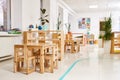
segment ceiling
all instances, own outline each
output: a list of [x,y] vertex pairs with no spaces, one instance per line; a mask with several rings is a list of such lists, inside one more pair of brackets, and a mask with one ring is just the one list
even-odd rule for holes
[[[79,13],[88,12],[96,12],[102,11],[106,11],[110,10],[108,11],[113,10],[120,10],[120,0],[63,0],[67,5],[68,3],[68,6],[72,8],[75,12]],[[96,5],[99,7],[97,8],[89,8],[89,5]]]

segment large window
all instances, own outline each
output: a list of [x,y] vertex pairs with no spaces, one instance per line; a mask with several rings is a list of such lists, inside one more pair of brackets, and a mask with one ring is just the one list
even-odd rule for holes
[[6,31],[10,30],[11,22],[11,0],[0,0],[0,31]]

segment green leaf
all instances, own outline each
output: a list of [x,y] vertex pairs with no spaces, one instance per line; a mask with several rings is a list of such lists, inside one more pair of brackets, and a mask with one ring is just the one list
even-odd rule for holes
[[46,22],[42,22],[42,25],[46,24],[44,23]]
[[44,19],[41,19],[41,21],[44,21]]
[[45,15],[46,9],[40,9],[43,15],[44,13]]
[[40,20],[44,18],[40,17],[39,20]]
[[48,17],[48,15],[44,16],[47,17]]
[[49,20],[45,19],[46,22],[49,23]]
[[104,28],[105,32],[104,39],[106,40],[110,40],[111,38],[111,30],[112,32],[111,25],[111,19],[110,16],[107,20],[107,18],[105,18],[105,22],[104,26],[106,26]]

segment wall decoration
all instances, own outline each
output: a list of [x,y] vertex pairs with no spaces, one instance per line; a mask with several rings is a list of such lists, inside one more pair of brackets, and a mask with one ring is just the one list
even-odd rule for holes
[[90,18],[79,18],[78,23],[78,28],[81,29],[90,29],[90,22],[91,22]]

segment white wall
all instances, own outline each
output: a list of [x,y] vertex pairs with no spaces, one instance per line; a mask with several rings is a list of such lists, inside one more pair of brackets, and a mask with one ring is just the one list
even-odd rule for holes
[[40,16],[40,0],[22,0],[22,28],[23,30],[27,30],[28,26],[31,24],[33,24],[35,26],[37,23],[39,26],[40,22],[39,20]]
[[[98,39],[99,33],[99,21],[103,19],[104,17],[108,17],[110,16],[110,12],[105,12],[97,13],[99,12],[93,13],[83,13],[79,14],[76,18],[76,14],[61,0],[43,0],[45,3],[44,4],[45,9],[46,7],[48,14],[49,12],[49,16],[50,24],[48,25],[50,29],[56,29],[57,19],[58,14],[59,10],[58,12],[58,7],[61,7],[63,9],[62,20],[63,18],[63,31],[64,29],[66,33],[66,27],[64,25],[66,22],[67,24],[69,20],[68,19],[70,13],[72,16],[70,21],[72,25],[71,27],[71,31],[74,32],[85,33],[86,35],[87,31],[88,30],[83,29],[82,31],[82,29],[78,29],[78,22],[77,24],[78,18],[88,17],[91,18],[91,22],[90,33],[93,33],[95,35],[95,39]],[[11,12],[12,18],[11,16],[12,21],[10,22],[12,22],[12,26],[13,28],[17,27],[22,29],[23,30],[27,30],[27,27],[31,24],[35,25],[36,24],[40,25],[40,21],[38,19],[40,16],[40,0],[35,0],[37,1],[31,0],[12,0],[12,7]],[[120,30],[120,11],[113,11],[112,13],[111,11],[112,17],[112,25],[113,25],[112,27],[113,31],[117,31]]]
[[[99,33],[100,27],[99,22],[105,18],[103,17],[110,17],[110,13],[111,14],[112,20],[112,31],[120,31],[120,11],[109,11],[99,12],[95,12],[91,13],[93,12],[81,13],[77,15],[79,16],[76,16],[76,13],[70,9],[71,8],[62,1],[63,0],[58,0],[59,4],[57,5],[60,6],[62,9],[63,7],[63,24],[67,23],[69,20],[68,19],[68,15],[71,14],[72,14],[72,18],[71,16],[72,21],[71,19],[70,21],[72,25],[71,28],[71,32],[75,33],[79,32],[77,33],[82,33],[86,34],[87,32],[87,30],[85,29],[79,29],[78,26],[78,19],[81,18],[90,18],[91,20],[91,22],[90,33],[95,35],[95,39],[98,39],[99,35]],[[65,30],[66,33],[66,29],[64,29],[65,27],[63,26],[63,30]]]
[[37,23],[39,26],[40,22],[38,19],[40,18],[40,0],[11,0],[11,24],[12,28],[16,28],[16,27],[21,29],[22,30],[27,30],[29,25],[32,24],[35,26]]
[[[40,25],[40,21],[37,19],[40,18],[40,0],[12,0],[12,7],[11,11],[12,9],[11,13],[12,11],[11,17],[12,15],[12,27],[15,28],[15,27],[19,28],[23,30],[27,30],[27,27],[31,24],[33,24],[35,26],[36,24]],[[47,24],[49,29],[56,29],[53,27],[56,27],[57,21],[57,6],[58,8],[57,4],[57,0],[43,0],[43,8],[47,9],[47,14],[48,12],[49,16],[48,18],[50,23],[48,24]]]
[[49,27],[47,28],[51,30],[55,29],[57,21],[57,0],[43,0],[43,9],[44,7],[47,11],[48,16],[49,14],[48,20],[49,18],[49,24],[45,24]]
[[120,11],[113,11],[112,14],[112,22],[113,26],[112,29],[113,33],[115,31],[120,31]]
[[[71,22],[72,26],[71,26],[71,29],[74,29],[73,27],[75,27],[76,26],[76,17],[75,17],[76,15],[76,13],[65,3],[62,0],[58,0],[58,7],[62,8],[63,10],[62,16],[63,18],[62,19],[64,20],[62,21],[62,29],[61,30],[64,30],[64,33],[67,33],[67,29],[65,25],[67,23]],[[69,20],[69,17],[71,14],[72,20]],[[57,11],[60,12],[60,11]],[[58,9],[59,10],[59,9]],[[72,30],[71,31],[72,31]]]
[[63,9],[63,26],[62,31],[63,29],[65,33],[67,33],[67,29],[65,25],[66,24],[68,24],[68,13],[67,9]]
[[58,17],[57,10],[57,0],[49,0],[51,1],[50,4],[50,28],[51,30],[56,29],[53,27],[56,27],[57,21],[57,15]]
[[11,0],[11,28],[18,28],[22,29],[22,0]]
[[[118,11],[113,11],[111,12],[102,12],[96,13],[98,12],[94,13],[96,12],[92,13],[82,13],[78,15],[78,18],[90,18],[91,20],[90,33],[93,33],[95,35],[95,39],[98,39],[100,30],[100,26],[99,22],[102,21],[103,21],[104,17],[110,17],[111,14],[112,22],[112,32],[116,31],[120,31],[120,12]],[[77,32],[75,31],[80,32],[81,32],[86,34],[87,32],[87,30],[85,29],[78,29],[78,27],[75,28],[71,30],[74,32]]]
[[[76,23],[79,18],[90,18],[91,19],[90,32],[90,33],[95,35],[95,39],[98,39],[99,35],[99,31],[100,27],[99,28],[99,23],[101,20],[102,19],[105,17],[109,17],[110,15],[110,13],[108,12],[103,12],[99,13],[101,12],[97,13],[98,12],[94,13],[83,13],[79,14],[77,18],[78,18],[77,20],[76,18]],[[71,30],[74,32],[78,32],[86,34],[87,33],[87,29],[80,29],[79,30],[78,25],[73,29]]]
[[[35,0],[37,1],[31,0],[12,0],[12,15],[11,13],[12,17],[12,27],[17,27],[23,30],[27,30],[28,26],[31,24],[33,24],[35,26],[37,23],[39,26],[40,22],[38,19],[40,16],[40,0]],[[47,13],[49,14],[49,18],[48,18],[50,23],[48,24],[47,24],[50,30],[55,29],[56,31],[56,27],[58,15],[58,6],[62,7],[64,10],[62,11],[64,11],[62,15],[63,16],[64,14],[64,19],[62,24],[65,25],[63,24],[68,23],[68,14],[73,14],[73,11],[61,0],[43,0],[43,8],[47,9]],[[64,26],[63,28],[65,28]]]

